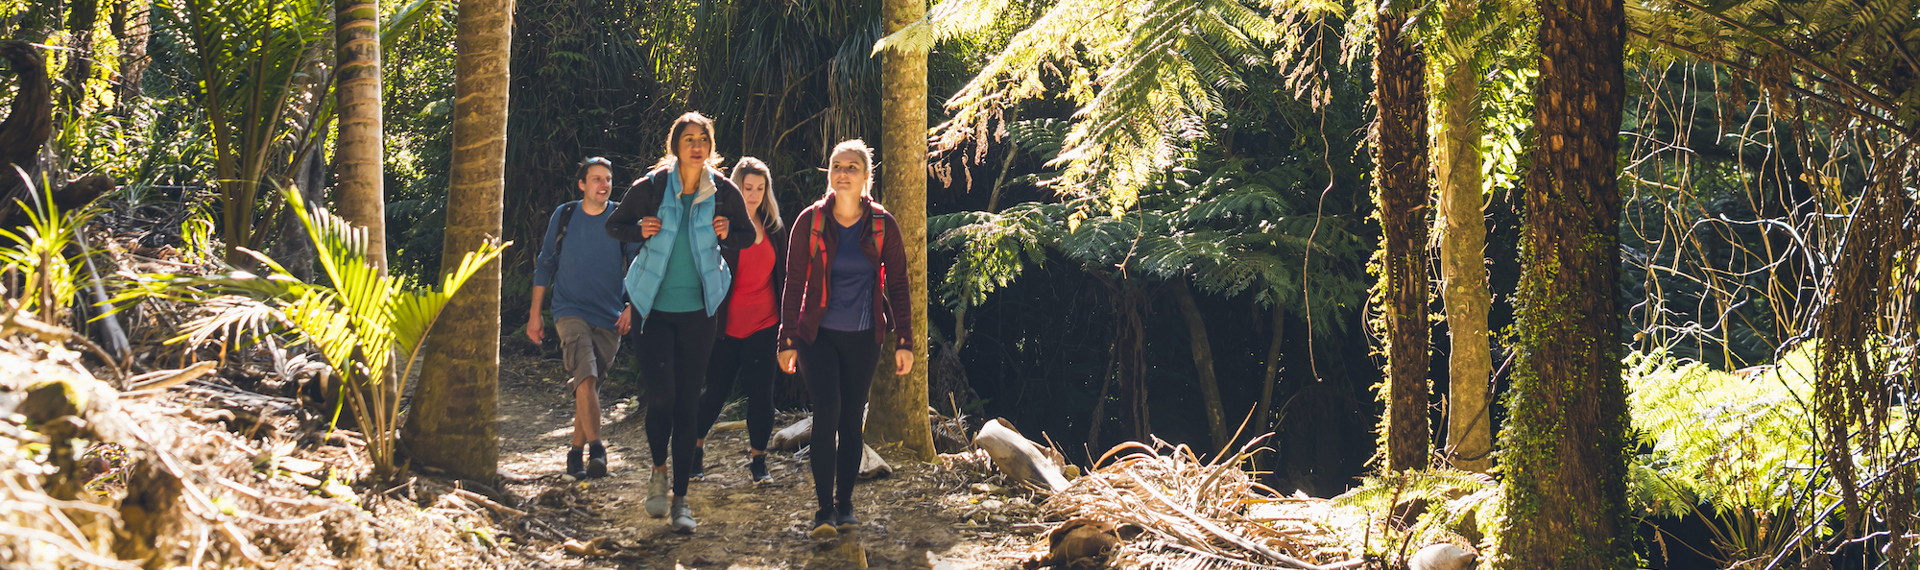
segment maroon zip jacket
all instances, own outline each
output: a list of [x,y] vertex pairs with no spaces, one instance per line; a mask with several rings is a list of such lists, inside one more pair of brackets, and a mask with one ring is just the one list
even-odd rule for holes
[[[814,234],[814,217],[820,215],[831,216],[836,197],[832,192],[800,212],[788,230],[789,242],[786,251],[786,275],[780,301],[781,323],[777,345],[779,350],[795,349],[812,343],[825,316],[829,293],[831,262],[838,250],[838,231],[825,231],[837,227],[832,219],[824,220],[819,236]],[[894,217],[879,204],[868,198],[862,198],[863,205],[868,214],[861,217],[861,252],[880,270],[874,291],[885,293],[873,295],[876,343],[884,342],[884,331],[891,329],[898,340],[897,349],[914,348],[911,332],[912,311],[906,258],[901,231]],[[884,221],[884,251],[877,251],[871,226],[873,216]]]

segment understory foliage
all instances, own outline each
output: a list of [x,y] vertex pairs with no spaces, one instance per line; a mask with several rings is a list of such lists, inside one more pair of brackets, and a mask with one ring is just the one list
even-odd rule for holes
[[1630,502],[1640,516],[1680,517],[1698,516],[1710,523],[1714,541],[1711,551],[1722,564],[1791,552],[1799,557],[1812,552],[1813,541],[1832,536],[1830,515],[1840,500],[1831,492],[1834,480],[1821,463],[1821,450],[1812,424],[1817,420],[1811,405],[1820,351],[1810,342],[1797,347],[1775,363],[1736,374],[1659,352],[1630,354],[1625,363],[1633,422],[1640,448],[1630,467]]
[[329,284],[303,283],[265,255],[242,249],[273,272],[263,278],[240,270],[214,275],[144,275],[115,301],[126,302],[151,297],[205,302],[213,311],[181,326],[181,335],[169,341],[198,345],[220,336],[227,344],[269,342],[287,334],[314,346],[343,379],[341,388],[368,440],[368,451],[378,476],[395,474],[394,453],[401,391],[442,308],[479,269],[499,255],[502,246],[489,242],[466,256],[456,270],[448,273],[437,289],[417,287],[411,278],[385,274],[367,262],[366,231],[320,208],[309,209],[296,192],[285,193],[295,211],[310,212],[302,219]]
[[[1226,96],[1249,85],[1245,70],[1277,66],[1290,91],[1323,103],[1330,93],[1320,54],[1331,39],[1328,18],[1343,12],[1342,4],[1309,0],[1269,0],[1254,8],[1237,0],[1136,0],[1124,2],[1061,0],[1016,36],[945,104],[951,116],[935,129],[936,147],[948,150],[995,135],[994,125],[1023,100],[1061,98],[1077,107],[1055,164],[1064,168],[1055,183],[1062,190],[1104,193],[1115,216],[1138,200],[1141,192],[1177,163],[1183,147],[1212,137],[1209,126],[1227,114]],[[893,48],[924,51],[940,41],[986,28],[1012,3],[1003,0],[945,0],[929,11],[927,18],[881,41],[875,51]]]

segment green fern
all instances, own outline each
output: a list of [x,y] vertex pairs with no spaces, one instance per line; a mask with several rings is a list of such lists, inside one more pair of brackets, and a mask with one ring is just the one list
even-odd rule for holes
[[[1257,9],[1236,0],[1061,0],[1019,34],[946,104],[952,117],[934,130],[938,145],[948,149],[989,134],[988,124],[1023,99],[1062,97],[1079,105],[1058,155],[1048,163],[1063,167],[1059,180],[1062,190],[1097,191],[1118,211],[1129,207],[1179,158],[1177,149],[1210,136],[1207,124],[1224,116],[1223,93],[1246,87],[1239,70],[1277,63],[1291,76],[1318,63],[1318,57],[1296,57],[1317,41],[1313,21],[1339,14],[1337,3],[1277,0],[1262,2]],[[945,0],[929,11],[928,17],[876,43],[874,49],[928,50],[938,42],[984,29],[1011,4],[1003,0]],[[1313,90],[1315,79],[1300,83],[1290,82],[1302,95]]]
[[[1840,499],[1837,494],[1821,490],[1831,482],[1823,464],[1811,408],[1818,348],[1810,341],[1787,353],[1778,362],[1750,374],[1729,373],[1660,353],[1634,353],[1625,360],[1633,425],[1644,452],[1635,457],[1629,473],[1629,501],[1637,513],[1662,516],[1701,515],[1711,523],[1716,545],[1730,561],[1779,553],[1795,528],[1812,528],[1826,533],[1826,516]],[[1904,426],[1904,413],[1893,422]]]

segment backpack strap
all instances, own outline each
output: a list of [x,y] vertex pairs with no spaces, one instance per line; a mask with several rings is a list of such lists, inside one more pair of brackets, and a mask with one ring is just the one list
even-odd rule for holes
[[559,214],[559,222],[554,251],[554,258],[557,265],[564,247],[564,241],[567,235],[571,219],[582,201],[576,200],[562,205]]

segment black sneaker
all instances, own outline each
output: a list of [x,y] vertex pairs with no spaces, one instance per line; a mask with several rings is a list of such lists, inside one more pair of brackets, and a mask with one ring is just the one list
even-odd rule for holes
[[575,447],[570,449],[567,456],[567,465],[565,474],[576,478],[584,478],[586,475],[586,470],[583,464],[585,451],[584,447]]
[[810,536],[817,540],[829,540],[838,537],[838,532],[834,524],[834,512],[830,509],[820,509],[815,512],[812,522]]
[[852,531],[860,524],[857,518],[852,514],[852,507],[850,503],[837,503],[833,519],[838,531],[844,533]]
[[689,477],[690,480],[699,481],[704,479],[704,447],[695,447],[692,454],[691,469]]
[[766,463],[766,455],[762,454],[752,456],[748,466],[750,474],[750,481],[755,484],[765,483],[771,481],[771,476]]
[[602,478],[609,475],[605,448],[600,442],[593,442],[588,449],[589,456],[585,473],[587,477]]

